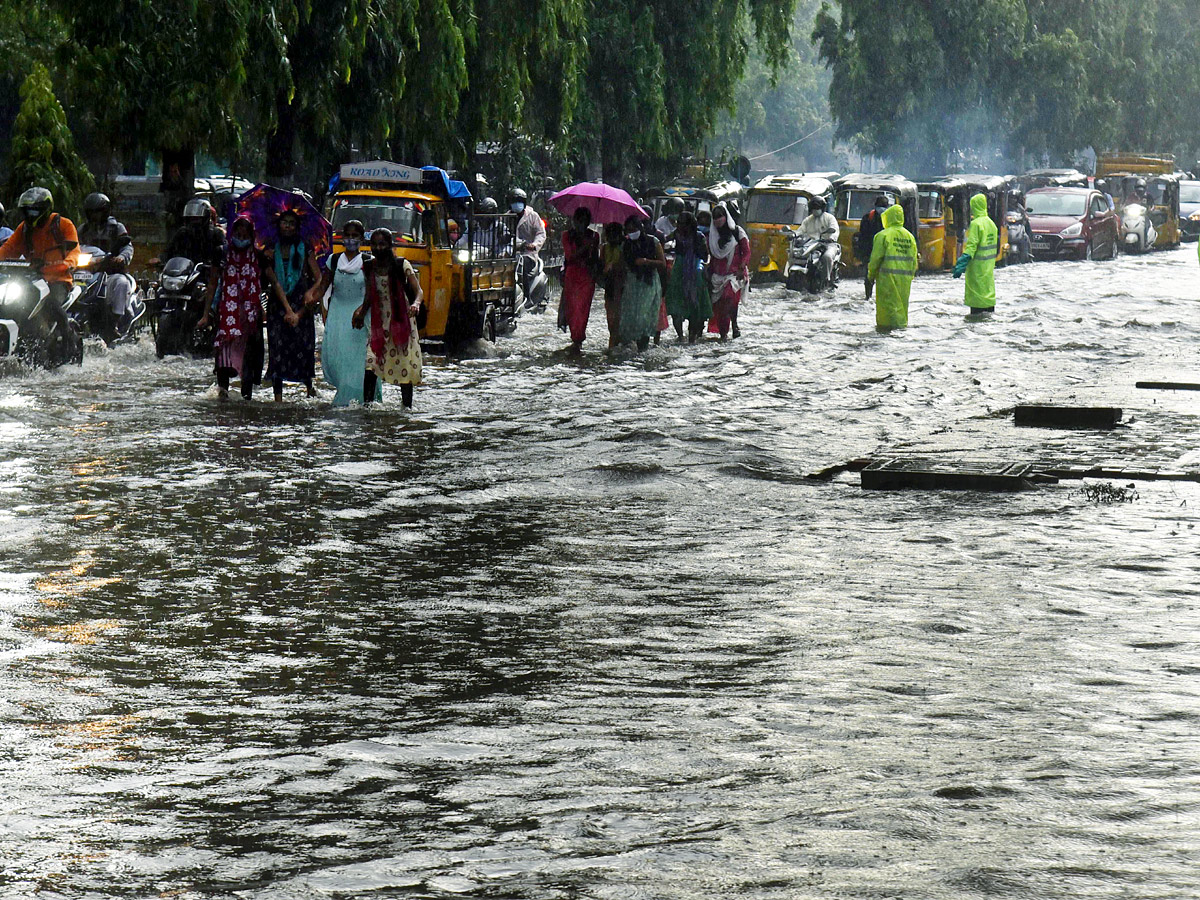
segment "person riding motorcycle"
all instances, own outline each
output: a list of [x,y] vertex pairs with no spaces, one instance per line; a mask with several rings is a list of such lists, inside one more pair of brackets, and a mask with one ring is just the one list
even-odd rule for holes
[[115,321],[115,330],[120,331],[123,318],[129,314],[129,298],[137,283],[127,273],[127,269],[132,260],[134,252],[132,240],[126,227],[111,215],[112,203],[109,197],[96,191],[85,198],[84,209],[86,220],[79,236],[82,245],[95,247],[108,255],[93,265],[93,271],[106,273],[110,276],[105,286],[107,300]]
[[516,252],[520,255],[518,270],[524,295],[529,298],[532,282],[540,261],[539,253],[546,240],[546,230],[541,218],[528,204],[528,196],[524,190],[518,188],[511,191],[509,195],[510,210],[519,216],[515,231]]
[[6,216],[6,211],[4,205],[0,202],[0,243],[2,243],[12,236],[14,230],[7,225]]
[[501,250],[507,243],[509,236],[499,216],[499,205],[493,197],[484,197],[478,205],[477,213],[481,218],[477,218],[472,237],[473,249],[476,257],[482,259],[495,259],[502,256]]
[[1018,191],[1010,191],[1008,207],[1010,218],[1015,213],[1020,223],[1023,227],[1023,234],[1018,245],[1019,258],[1022,262],[1031,259],[1031,243],[1032,227],[1024,203],[1023,195]]
[[654,228],[660,241],[665,243],[672,237],[676,229],[676,223],[680,214],[685,208],[681,199],[672,197],[665,202],[662,215],[655,221]]
[[836,263],[835,249],[840,233],[840,227],[837,219],[828,212],[825,200],[820,197],[814,197],[809,204],[809,215],[802,221],[799,232],[801,236],[820,240],[825,244],[822,260],[827,282],[832,287],[836,286],[832,279],[833,267]]
[[[51,302],[45,305],[54,322],[60,341],[72,341],[72,328],[63,306],[73,287],[72,273],[78,262],[79,244],[76,228],[72,221],[53,211],[54,201],[50,190],[40,187],[32,187],[21,194],[18,203],[21,221],[15,231],[0,247],[0,260],[24,258],[40,271],[48,286]],[[66,346],[64,357],[82,359],[81,347]]]
[[194,197],[184,207],[182,217],[183,222],[169,241],[161,257],[151,264],[163,263],[175,257],[183,257],[196,262],[218,267],[223,260],[225,237],[220,228],[213,224],[213,208],[208,201]]

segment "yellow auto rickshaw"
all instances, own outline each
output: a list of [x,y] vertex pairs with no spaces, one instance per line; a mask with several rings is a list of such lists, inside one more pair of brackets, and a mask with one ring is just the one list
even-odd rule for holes
[[1151,249],[1166,249],[1178,246],[1182,236],[1180,220],[1180,186],[1183,176],[1175,171],[1175,158],[1169,154],[1147,155],[1123,153],[1109,153],[1101,155],[1097,161],[1096,174],[1096,186],[1112,197],[1117,209],[1122,212],[1127,200],[1135,194],[1137,182],[1145,180],[1150,219],[1157,234]]
[[919,197],[917,185],[903,176],[887,174],[867,174],[857,173],[843,176],[834,182],[835,199],[832,211],[839,222],[843,264],[855,268],[864,268],[868,260],[860,258],[855,251],[856,240],[862,217],[873,208],[877,197],[882,195],[892,204],[898,204],[904,209],[905,226],[914,236],[920,233]]
[[[498,333],[511,330],[516,308],[515,214],[475,214],[470,193],[462,182],[451,180],[442,169],[408,167],[385,161],[343,164],[331,187],[327,207],[334,234],[334,252],[341,251],[341,230],[347,221],[357,219],[364,224],[368,239],[373,230],[386,226],[393,234],[396,254],[408,260],[418,273],[428,312],[421,340],[443,343],[450,349],[484,336],[493,341]],[[463,230],[456,244],[451,245],[448,223],[453,218]]]
[[781,279],[786,271],[793,231],[809,215],[809,201],[819,196],[829,203],[833,195],[833,187],[829,179],[801,174],[767,176],[755,184],[748,194],[743,224],[749,237],[751,248],[751,272],[753,277],[761,279]]

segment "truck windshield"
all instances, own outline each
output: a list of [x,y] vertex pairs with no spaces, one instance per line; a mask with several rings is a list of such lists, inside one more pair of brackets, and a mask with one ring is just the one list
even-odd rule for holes
[[428,207],[419,201],[386,197],[353,197],[335,201],[332,223],[334,232],[339,235],[346,221],[357,219],[363,223],[368,239],[372,231],[378,228],[386,228],[391,231],[396,242],[407,244],[425,244],[425,238],[422,215]]
[[803,195],[770,193],[754,193],[749,199],[745,218],[747,222],[759,224],[792,225],[802,223],[808,212],[808,200]]
[[1032,193],[1027,196],[1026,211],[1031,216],[1064,216],[1081,217],[1085,214],[1087,205],[1087,194],[1059,193]]

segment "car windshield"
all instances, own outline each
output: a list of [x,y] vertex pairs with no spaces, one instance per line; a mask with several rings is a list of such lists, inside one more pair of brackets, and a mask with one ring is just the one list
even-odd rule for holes
[[1181,185],[1180,192],[1180,198],[1181,202],[1190,203],[1200,203],[1200,183],[1196,184],[1187,184]]
[[1082,217],[1085,213],[1087,206],[1087,196],[1083,194],[1053,193],[1032,193],[1027,197],[1026,210],[1030,216],[1065,216]]
[[426,241],[423,231],[422,214],[427,208],[426,204],[412,200],[384,197],[355,197],[337,201],[334,206],[332,223],[334,232],[339,235],[344,224],[356,218],[364,224],[367,237],[377,228],[386,228],[391,231],[396,242],[408,244],[422,244]]
[[761,224],[793,225],[801,223],[808,214],[808,201],[806,197],[793,194],[756,193],[750,197],[745,218],[747,222]]
[[[880,195],[881,191],[846,190],[838,193],[836,204],[836,217],[842,220],[859,220],[869,211],[874,208],[876,198]],[[882,192],[890,205],[896,202],[895,195],[889,192]]]
[[920,218],[941,218],[943,215],[943,209],[942,198],[939,192],[935,191],[920,191],[920,199],[919,214]]

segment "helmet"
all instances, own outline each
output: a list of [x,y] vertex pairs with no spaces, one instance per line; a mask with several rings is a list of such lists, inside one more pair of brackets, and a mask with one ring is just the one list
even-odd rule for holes
[[194,198],[187,202],[183,209],[182,216],[183,220],[200,219],[207,223],[211,221],[212,207],[208,201],[200,198]]
[[677,214],[684,210],[684,204],[682,200],[675,197],[670,197],[664,205],[664,212],[668,215]]
[[51,191],[41,187],[32,187],[21,194],[18,203],[18,208],[26,220],[37,222],[45,217],[52,211],[54,203]]
[[818,196],[812,199],[809,204],[809,208],[811,212],[823,212],[826,208],[826,203],[824,199]]
[[1140,191],[1145,190],[1147,186],[1147,181],[1143,178],[1138,178],[1135,183],[1135,189]]
[[103,193],[97,192],[93,192],[86,197],[83,204],[84,212],[88,214],[95,212],[102,212],[107,216],[112,204],[110,198]]
[[524,203],[528,203],[528,195],[523,189],[515,188],[509,192],[508,198],[510,203],[519,202]]
[[890,204],[886,195],[881,194],[876,197],[874,204],[876,208],[888,208]]
[[478,212],[485,214],[494,214],[498,212],[498,205],[496,200],[491,197],[485,197],[479,202]]

